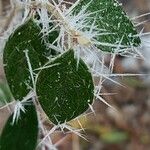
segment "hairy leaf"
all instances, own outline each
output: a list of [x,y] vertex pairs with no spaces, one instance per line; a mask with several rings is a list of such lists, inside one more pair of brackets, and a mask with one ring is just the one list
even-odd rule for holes
[[[137,32],[134,26],[126,14],[123,10],[120,4],[115,0],[81,0],[79,4],[76,6],[74,11],[77,12],[81,11],[88,3],[89,5],[87,9],[87,13],[92,13],[89,18],[88,18],[91,23],[92,24],[95,20],[95,25],[99,30],[101,35],[97,35],[96,40],[103,43],[115,44],[116,45],[120,43],[124,48],[127,47],[131,47],[132,45],[136,47],[140,45],[141,41],[139,37],[137,36]],[[117,47],[117,46],[112,47],[110,46],[99,45],[98,47],[103,51],[110,52],[114,52],[114,49],[118,48]]]
[[[39,27],[32,19],[28,20],[28,21],[18,28],[16,30],[9,38],[4,49],[4,54],[3,59],[4,57],[5,71],[6,77],[11,91],[15,99],[22,100],[22,98],[26,96],[31,89],[32,85],[32,83],[29,68],[29,63],[30,63],[33,70],[40,67],[41,66],[48,60],[47,57],[46,57],[50,50],[45,45],[42,41],[42,36],[41,31]],[[53,37],[49,38],[49,42],[53,42],[55,39],[56,34]]]
[[26,111],[25,113],[21,111],[20,117],[18,121],[13,124],[12,123],[13,118],[13,114],[10,116],[2,132],[0,139],[0,150],[35,150],[37,142],[38,132],[38,123],[37,116],[36,112],[35,107],[34,105],[30,105],[25,107]]
[[43,109],[49,118],[54,124],[63,123],[70,120],[75,118],[87,110],[88,106],[88,104],[92,104],[93,98],[94,87],[92,78],[87,66],[86,66],[84,62],[80,59],[79,64],[77,69],[77,60],[78,59],[74,58],[74,54],[73,50],[70,50],[68,51],[57,58],[52,62],[48,64],[47,65],[47,66],[51,65],[55,65],[56,66],[48,67],[45,69],[43,69],[39,75],[37,82],[37,93],[39,100],[40,103]]

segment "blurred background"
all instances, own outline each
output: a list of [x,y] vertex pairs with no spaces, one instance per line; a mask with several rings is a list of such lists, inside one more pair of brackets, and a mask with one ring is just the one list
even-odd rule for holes
[[[102,92],[107,93],[114,93],[116,94],[103,96],[103,97],[107,102],[116,107],[118,111],[114,111],[106,106],[106,105],[99,101],[95,101],[94,106],[93,105],[96,115],[90,114],[86,117],[81,117],[80,121],[85,129],[84,134],[87,139],[87,141],[73,134],[68,134],[66,138],[63,142],[59,144],[59,150],[150,150],[150,37],[148,34],[142,37],[144,46],[141,52],[146,60],[131,58],[126,58],[118,56],[115,61],[115,65],[114,72],[122,74],[123,73],[143,74],[143,76],[129,77],[122,77],[115,79],[125,86],[123,87],[108,82],[103,86]],[[128,15],[132,18],[150,12],[150,0],[119,0],[122,4]],[[9,0],[0,0],[0,31],[3,29],[5,20],[8,15],[10,8]],[[137,23],[141,23],[136,27],[140,33],[141,29],[145,32],[150,32],[150,14],[134,20]],[[1,62],[0,73],[0,98],[3,99],[4,98],[9,99],[10,96],[7,92],[7,88],[5,83],[5,79],[3,71],[3,66]],[[0,132],[6,120],[8,115],[8,111],[4,109],[0,111]],[[54,143],[65,136],[60,134],[58,135],[53,135]],[[72,123],[75,127],[79,127],[78,123],[74,122]],[[7,97],[4,96],[7,95]]]

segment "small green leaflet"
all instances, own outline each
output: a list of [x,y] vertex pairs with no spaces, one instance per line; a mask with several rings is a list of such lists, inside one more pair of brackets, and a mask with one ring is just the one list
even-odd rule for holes
[[11,94],[10,90],[7,83],[5,81],[1,81],[3,82],[0,82],[0,107],[6,105],[6,102],[10,102],[14,99],[13,98]]
[[[46,45],[42,42],[42,34],[39,26],[31,19],[29,19],[29,20],[19,27],[16,30],[9,38],[4,49],[3,61],[4,61],[5,66],[4,68],[9,87],[12,93],[12,94],[16,100],[22,100],[22,98],[26,96],[33,87],[32,84],[31,77],[29,69],[28,61],[27,60],[27,56],[29,57],[30,63],[33,70],[40,67],[46,63],[48,59],[46,56],[48,52],[49,54],[50,49],[47,49]],[[49,41],[50,43],[54,41],[56,36],[55,34],[54,36],[50,36]],[[56,33],[57,32],[53,33],[56,34]]]
[[[90,103],[91,104],[92,104],[94,95],[94,89],[93,80],[91,74],[88,69],[88,68],[81,58],[77,69],[77,60],[74,56],[74,54],[73,50],[70,50],[59,56],[53,61],[48,64],[47,65],[46,69],[41,70],[41,71],[38,78],[36,86],[37,88],[37,95],[40,103],[43,109],[51,121],[55,124],[63,123],[70,120],[75,118],[83,113],[88,109]],[[52,66],[53,67],[48,67],[48,66]]]
[[[98,35],[96,38],[97,41],[103,43],[107,43],[115,45],[121,44],[123,47],[121,48],[125,48],[133,46],[137,47],[138,46],[141,44],[141,40],[140,39],[137,35],[137,32],[134,26],[126,14],[123,10],[119,3],[115,0],[81,0],[78,5],[74,8],[74,12],[76,13],[82,10],[85,5],[89,4],[87,11],[88,13],[92,12],[93,14],[90,15],[89,20],[91,24],[95,21],[95,24],[99,30],[101,35]],[[116,46],[108,46],[98,45],[98,48],[103,51],[110,52],[114,52],[114,50],[118,47]]]
[[4,128],[0,137],[0,150],[35,150],[37,142],[38,134],[38,123],[36,111],[35,106],[31,104],[32,105],[25,106],[26,111],[25,113],[21,111],[20,117],[18,121],[13,124],[12,123],[13,118],[13,114],[10,116]]

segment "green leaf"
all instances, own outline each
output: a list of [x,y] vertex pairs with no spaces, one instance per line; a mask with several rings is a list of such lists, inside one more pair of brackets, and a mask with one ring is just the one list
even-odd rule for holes
[[101,138],[104,142],[109,143],[120,143],[126,141],[128,138],[128,134],[124,132],[116,131],[110,131],[112,132],[108,132],[106,133],[101,135]]
[[[28,50],[28,55],[33,70],[42,66],[48,60],[47,57],[46,57],[50,50],[45,45],[42,41],[42,36],[40,28],[32,19],[30,19],[18,28],[16,30],[9,38],[4,49],[4,56],[3,56],[5,67],[4,67],[7,80],[11,91],[13,95],[16,100],[20,100],[28,94],[31,89],[30,87],[34,87],[32,85],[31,78],[27,61],[27,58],[25,54],[25,50],[27,52]],[[53,38],[51,35],[51,40],[49,37],[49,41],[51,44],[55,39],[55,35]]]
[[[90,20],[91,24],[95,21],[94,20],[96,21],[95,24],[99,30],[105,30],[100,33],[112,33],[110,34],[106,34],[97,36],[96,40],[103,43],[116,44],[114,45],[121,43],[125,47],[131,47],[131,45],[132,45],[136,47],[140,45],[141,41],[139,37],[134,35],[137,35],[137,32],[134,26],[127,15],[126,14],[123,10],[120,4],[115,0],[81,0],[79,4],[76,6],[74,10],[75,12],[76,13],[82,10],[84,6],[88,4],[90,1],[90,3],[87,9],[87,12],[98,12],[93,14],[89,17],[89,22]],[[114,52],[114,49],[116,49],[116,47],[104,46],[100,45],[97,47],[101,49],[100,50],[108,52]]]
[[21,111],[20,117],[18,121],[13,124],[12,123],[13,118],[13,114],[10,116],[2,132],[0,139],[0,150],[35,150],[37,142],[38,132],[38,123],[37,116],[35,108],[35,106],[31,104],[32,105],[25,106],[26,111],[25,113]]
[[0,82],[0,107],[4,105],[6,105],[6,103],[8,103],[12,101],[13,99],[9,88],[7,83],[5,82]]
[[38,78],[37,83],[37,93],[39,101],[43,109],[49,118],[54,124],[63,123],[66,121],[70,121],[70,120],[75,118],[80,115],[87,110],[89,106],[93,101],[93,97],[94,87],[92,77],[85,63],[80,59],[79,64],[77,70],[77,61],[75,57],[74,59],[74,54],[73,50],[70,50],[65,53],[61,55],[53,61],[47,65],[55,65],[55,66],[50,67],[41,71]]

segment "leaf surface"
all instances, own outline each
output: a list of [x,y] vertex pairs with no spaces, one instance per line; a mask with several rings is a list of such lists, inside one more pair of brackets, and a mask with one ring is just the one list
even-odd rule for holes
[[18,121],[13,124],[12,123],[13,118],[13,114],[10,116],[4,128],[0,137],[0,150],[35,150],[37,142],[38,132],[38,123],[37,116],[36,112],[35,107],[34,105],[28,105],[30,106],[25,106],[26,111],[25,113],[21,111],[20,117]]
[[70,120],[75,118],[80,115],[87,110],[89,106],[93,101],[94,93],[93,95],[94,89],[93,80],[91,74],[88,69],[88,68],[84,62],[80,59],[79,64],[77,70],[77,60],[78,59],[74,58],[74,54],[73,50],[69,50],[57,58],[49,64],[47,66],[51,65],[55,65],[55,66],[44,69],[43,69],[39,75],[37,82],[37,95],[40,103],[43,109],[49,118],[54,124],[63,123],[66,121],[70,121]]
[[[12,94],[16,100],[20,100],[27,95],[33,86],[30,73],[29,64],[31,65],[32,69],[33,70],[40,67],[47,62],[47,55],[51,49],[47,49],[46,45],[43,42],[42,38],[42,34],[39,26],[31,19],[30,19],[22,25],[15,30],[15,31],[9,38],[4,49],[3,61],[4,61],[5,66],[4,68],[7,80]],[[49,38],[49,42],[53,42],[55,40],[55,36],[49,36],[52,38]]]
[[[95,38],[98,42],[111,44],[116,45],[120,44],[119,43],[123,46],[122,48],[134,46],[136,47],[140,45],[141,41],[139,37],[137,36],[137,32],[134,26],[129,18],[126,14],[124,10],[122,9],[121,4],[120,4],[115,0],[81,0],[79,4],[75,7],[74,12],[77,13],[83,9],[88,3],[89,5],[86,10],[87,10],[87,13],[92,13],[88,19],[88,22],[89,20],[91,25],[95,20],[95,26],[97,26],[98,30],[99,30],[101,35],[97,35],[97,37]],[[118,47],[116,46],[108,46],[100,45],[97,47],[101,49],[100,50],[108,52],[114,52],[114,50]]]

